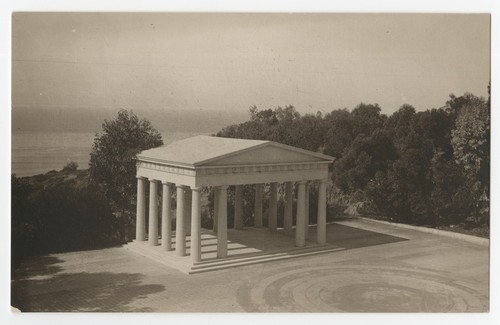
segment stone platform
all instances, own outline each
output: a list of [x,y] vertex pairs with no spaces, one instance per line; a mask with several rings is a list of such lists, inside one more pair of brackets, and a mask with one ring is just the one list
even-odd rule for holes
[[212,271],[253,264],[332,252],[344,250],[344,248],[330,244],[317,244],[312,241],[315,237],[311,236],[304,247],[295,247],[295,240],[293,236],[286,236],[281,228],[276,232],[272,232],[265,228],[246,227],[240,230],[228,229],[228,256],[221,259],[217,257],[217,240],[216,233],[202,228],[201,245],[202,262],[192,263],[190,255],[190,236],[187,236],[186,247],[187,255],[182,257],[176,256],[175,247],[175,232],[173,238],[173,251],[167,251],[161,246],[150,246],[147,241],[134,241],[123,246],[128,250],[188,274]]

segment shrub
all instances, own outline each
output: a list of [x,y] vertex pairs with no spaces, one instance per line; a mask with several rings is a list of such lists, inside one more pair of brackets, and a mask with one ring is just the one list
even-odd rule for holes
[[36,192],[26,180],[17,178],[13,175],[12,182],[12,264],[14,268],[23,257],[31,255],[100,248],[119,244],[122,236],[120,226],[121,220],[114,215],[109,204],[101,197],[85,188],[79,189],[68,187],[60,187],[50,188]]
[[78,164],[76,162],[72,161],[68,162],[62,170],[63,171],[65,171],[76,172],[78,168]]

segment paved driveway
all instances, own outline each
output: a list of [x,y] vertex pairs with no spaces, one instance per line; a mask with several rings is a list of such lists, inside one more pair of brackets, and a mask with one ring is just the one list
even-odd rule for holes
[[172,312],[395,312],[484,312],[489,310],[489,251],[486,247],[456,239],[356,219],[328,225],[328,242],[347,249],[340,252],[267,263],[194,275],[187,275],[121,248],[58,254],[29,259],[14,273],[12,284],[12,304],[23,311],[149,311]]

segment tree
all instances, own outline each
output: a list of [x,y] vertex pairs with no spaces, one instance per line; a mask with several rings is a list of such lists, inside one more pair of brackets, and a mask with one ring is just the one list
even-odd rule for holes
[[[287,139],[279,138],[275,138],[274,141],[290,145],[312,151],[320,151],[324,146],[324,134],[326,131],[326,125],[321,117],[310,114],[307,114],[292,122],[288,129],[288,135]],[[282,121],[279,125],[283,125]]]
[[463,106],[459,110],[452,136],[451,143],[454,150],[454,157],[456,162],[462,169],[467,180],[469,193],[470,197],[473,197],[477,203],[474,215],[476,222],[483,221],[488,218],[489,211],[488,207],[489,197],[490,155],[490,111],[487,103],[483,98],[473,97]]
[[489,175],[487,175],[489,169],[490,149],[489,145],[490,129],[489,111],[486,103],[484,99],[475,97],[472,101],[461,107],[455,124],[455,128],[452,132],[452,137],[451,142],[454,150],[454,154],[456,162],[463,167],[470,178],[480,182],[479,186],[485,186]]
[[73,172],[77,171],[78,167],[78,163],[77,163],[73,161],[68,162],[62,170],[63,171],[68,171]]
[[162,145],[163,143],[161,135],[156,129],[154,129],[149,121],[145,119],[139,119],[132,111],[120,110],[115,119],[110,121],[105,120],[102,126],[102,133],[96,135],[90,156],[90,183],[112,203],[114,210],[119,210],[123,212],[130,209],[131,203],[136,191],[136,172],[135,157],[139,152]]
[[335,184],[343,191],[347,193],[353,193],[356,191],[363,191],[368,182],[380,171],[385,171],[397,157],[397,152],[389,133],[384,130],[376,130],[372,135],[368,136],[361,134],[355,139],[349,149],[342,158],[335,161],[333,169],[334,179]]
[[457,224],[467,219],[473,211],[474,203],[474,198],[467,194],[468,187],[460,168],[453,159],[447,159],[446,154],[442,151],[436,150],[431,161],[431,178],[434,185],[431,196],[431,202],[436,225],[442,225]]
[[352,126],[353,138],[355,138],[361,134],[370,135],[377,129],[382,127],[386,119],[386,115],[380,114],[381,110],[378,104],[369,104],[361,103],[353,109],[350,115]]
[[385,122],[384,128],[392,132],[394,138],[399,138],[407,134],[411,128],[412,122],[415,116],[416,112],[414,107],[407,104],[405,104],[400,107],[398,111],[394,112]]
[[325,153],[339,159],[342,157],[346,149],[348,149],[354,139],[352,133],[352,129],[350,116],[350,112],[346,109],[339,109],[332,111],[325,116],[325,122],[327,129],[324,136],[325,148]]

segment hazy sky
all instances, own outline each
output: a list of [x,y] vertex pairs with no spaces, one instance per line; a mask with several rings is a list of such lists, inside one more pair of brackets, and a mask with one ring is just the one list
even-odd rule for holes
[[92,108],[218,109],[247,110],[253,103],[262,108],[292,104],[301,112],[327,111],[343,107],[352,108],[361,102],[379,104],[385,113],[391,113],[407,102],[420,110],[443,106],[450,93],[460,95],[467,91],[486,97],[490,68],[490,15],[450,14],[164,14],[157,13],[131,14],[89,13],[18,13],[13,16],[13,106],[42,107]]

